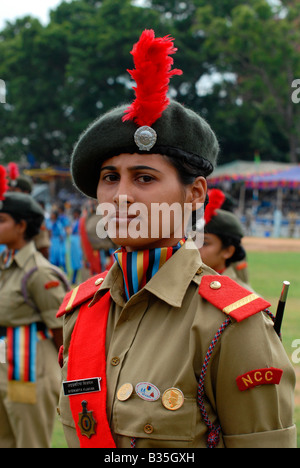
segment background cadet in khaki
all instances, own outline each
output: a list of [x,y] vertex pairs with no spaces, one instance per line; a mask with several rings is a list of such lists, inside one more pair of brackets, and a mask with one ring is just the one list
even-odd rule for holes
[[6,341],[7,355],[7,362],[0,365],[0,448],[46,448],[50,445],[60,386],[60,374],[57,359],[57,351],[62,341],[61,321],[55,316],[67,288],[67,281],[59,271],[54,271],[51,264],[37,251],[32,239],[38,231],[43,220],[43,212],[39,205],[28,195],[17,193],[7,193],[0,209],[0,243],[7,244],[7,249],[0,258],[0,293],[1,297],[0,318],[0,338]]
[[[9,166],[9,191],[14,192],[23,193],[31,195],[33,188],[33,184],[32,180],[28,177],[24,175],[19,175],[19,171],[17,163],[9,163],[8,168]],[[37,250],[41,252],[48,260],[49,256],[50,238],[44,222],[43,222],[38,233],[34,238],[34,242]]]
[[244,277],[240,279],[239,272],[239,268],[246,260],[246,252],[242,245],[242,240],[244,236],[243,227],[235,214],[223,209],[226,198],[225,194],[220,189],[213,189],[208,192],[209,196],[209,202],[205,209],[205,213],[204,240],[203,245],[200,249],[201,256],[204,263],[213,269],[219,274],[228,276],[236,281],[242,286],[250,288],[249,279]]
[[[115,208],[112,218],[116,228],[111,240],[122,247],[115,252],[116,261],[107,274],[92,278],[67,294],[57,316],[64,316],[63,386],[60,402],[61,419],[69,447],[143,448],[240,447],[295,447],[296,433],[293,421],[293,394],[295,379],[293,369],[269,318],[263,311],[270,304],[229,279],[218,275],[202,263],[198,248],[191,239],[185,239],[186,226],[183,214],[178,226],[165,216],[160,217],[157,237],[152,234],[150,213],[154,205],[164,203],[169,207],[176,203],[194,213],[206,197],[206,178],[215,167],[219,146],[213,131],[201,117],[174,101],[169,101],[164,93],[171,76],[181,72],[170,69],[174,61],[168,56],[175,52],[171,38],[154,38],[154,32],[145,30],[132,52],[137,70],[130,73],[137,82],[136,100],[129,108],[122,106],[100,117],[81,137],[74,150],[71,167],[74,183],[83,193]],[[124,235],[124,228],[136,219],[131,211],[137,203],[147,209],[139,214],[139,222],[149,221],[147,236]],[[87,392],[94,377],[101,380],[101,390],[94,382],[92,394]],[[168,236],[161,233],[168,222],[170,230]],[[160,96],[158,104],[151,92],[155,85],[155,97]],[[155,118],[149,118],[155,108]],[[110,232],[108,218],[106,227]]]

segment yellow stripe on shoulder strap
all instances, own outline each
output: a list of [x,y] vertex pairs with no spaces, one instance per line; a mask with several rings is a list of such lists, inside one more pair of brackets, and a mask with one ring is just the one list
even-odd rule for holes
[[256,294],[251,294],[239,300],[224,308],[223,311],[225,314],[229,314],[238,309],[250,303],[259,298],[260,297]]
[[79,288],[79,286],[77,286],[73,291],[70,298],[68,303],[65,309],[66,312],[68,312],[72,310],[72,307],[76,296]]

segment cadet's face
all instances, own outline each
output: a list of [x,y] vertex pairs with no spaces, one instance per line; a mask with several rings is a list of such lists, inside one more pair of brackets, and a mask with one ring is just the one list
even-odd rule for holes
[[[197,190],[191,186],[184,186],[179,179],[176,169],[172,166],[166,158],[156,154],[143,155],[135,154],[123,154],[104,161],[102,167],[97,192],[97,198],[101,207],[108,203],[113,209],[110,214],[106,217],[106,213],[102,212],[105,217],[109,235],[116,244],[126,246],[128,250],[152,248],[173,245],[184,236],[184,204],[191,204],[192,200],[200,196],[203,203],[206,191],[206,179],[198,183]],[[176,214],[169,208],[176,202]],[[112,228],[114,224],[114,233]]]
[[219,237],[213,234],[204,234],[204,242],[203,246],[200,250],[201,257],[204,263],[213,269],[218,272],[222,272],[226,267],[226,260],[230,258],[234,254],[235,248],[231,246],[224,248],[222,243]]
[[20,241],[23,237],[23,231],[20,224],[16,223],[16,221],[8,214],[4,213],[0,213],[0,244],[6,245],[10,248],[16,248],[15,246],[19,244]]

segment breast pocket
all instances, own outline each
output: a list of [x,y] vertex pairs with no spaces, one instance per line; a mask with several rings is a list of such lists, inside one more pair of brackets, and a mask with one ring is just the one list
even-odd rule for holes
[[128,401],[120,401],[116,400],[114,407],[114,432],[119,435],[134,438],[144,438],[155,441],[160,441],[160,447],[162,441],[180,441],[184,442],[192,441],[195,436],[195,432],[197,409],[196,399],[186,398],[183,405],[178,410],[169,410],[164,407],[161,399],[154,401],[145,401],[134,394]]
[[32,322],[33,310],[24,302],[24,298],[19,290],[11,291],[6,291],[2,290],[0,296],[1,296],[0,319],[0,325],[5,326],[16,326],[23,325],[26,323]]

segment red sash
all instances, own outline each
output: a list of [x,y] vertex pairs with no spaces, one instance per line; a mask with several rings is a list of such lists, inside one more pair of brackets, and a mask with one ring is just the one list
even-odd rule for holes
[[[107,387],[106,374],[106,351],[105,346],[107,321],[110,307],[110,294],[108,291],[94,307],[88,309],[88,302],[81,306],[72,337],[69,352],[68,371],[67,380],[70,381],[101,377],[101,391],[99,392],[77,395],[69,396],[71,410],[75,424],[81,448],[115,448],[116,446],[112,437],[107,417],[106,408]],[[78,425],[79,415],[82,411],[82,400],[88,401],[88,411],[93,411],[93,416],[96,421],[96,434],[89,438],[84,435],[82,435]]]

